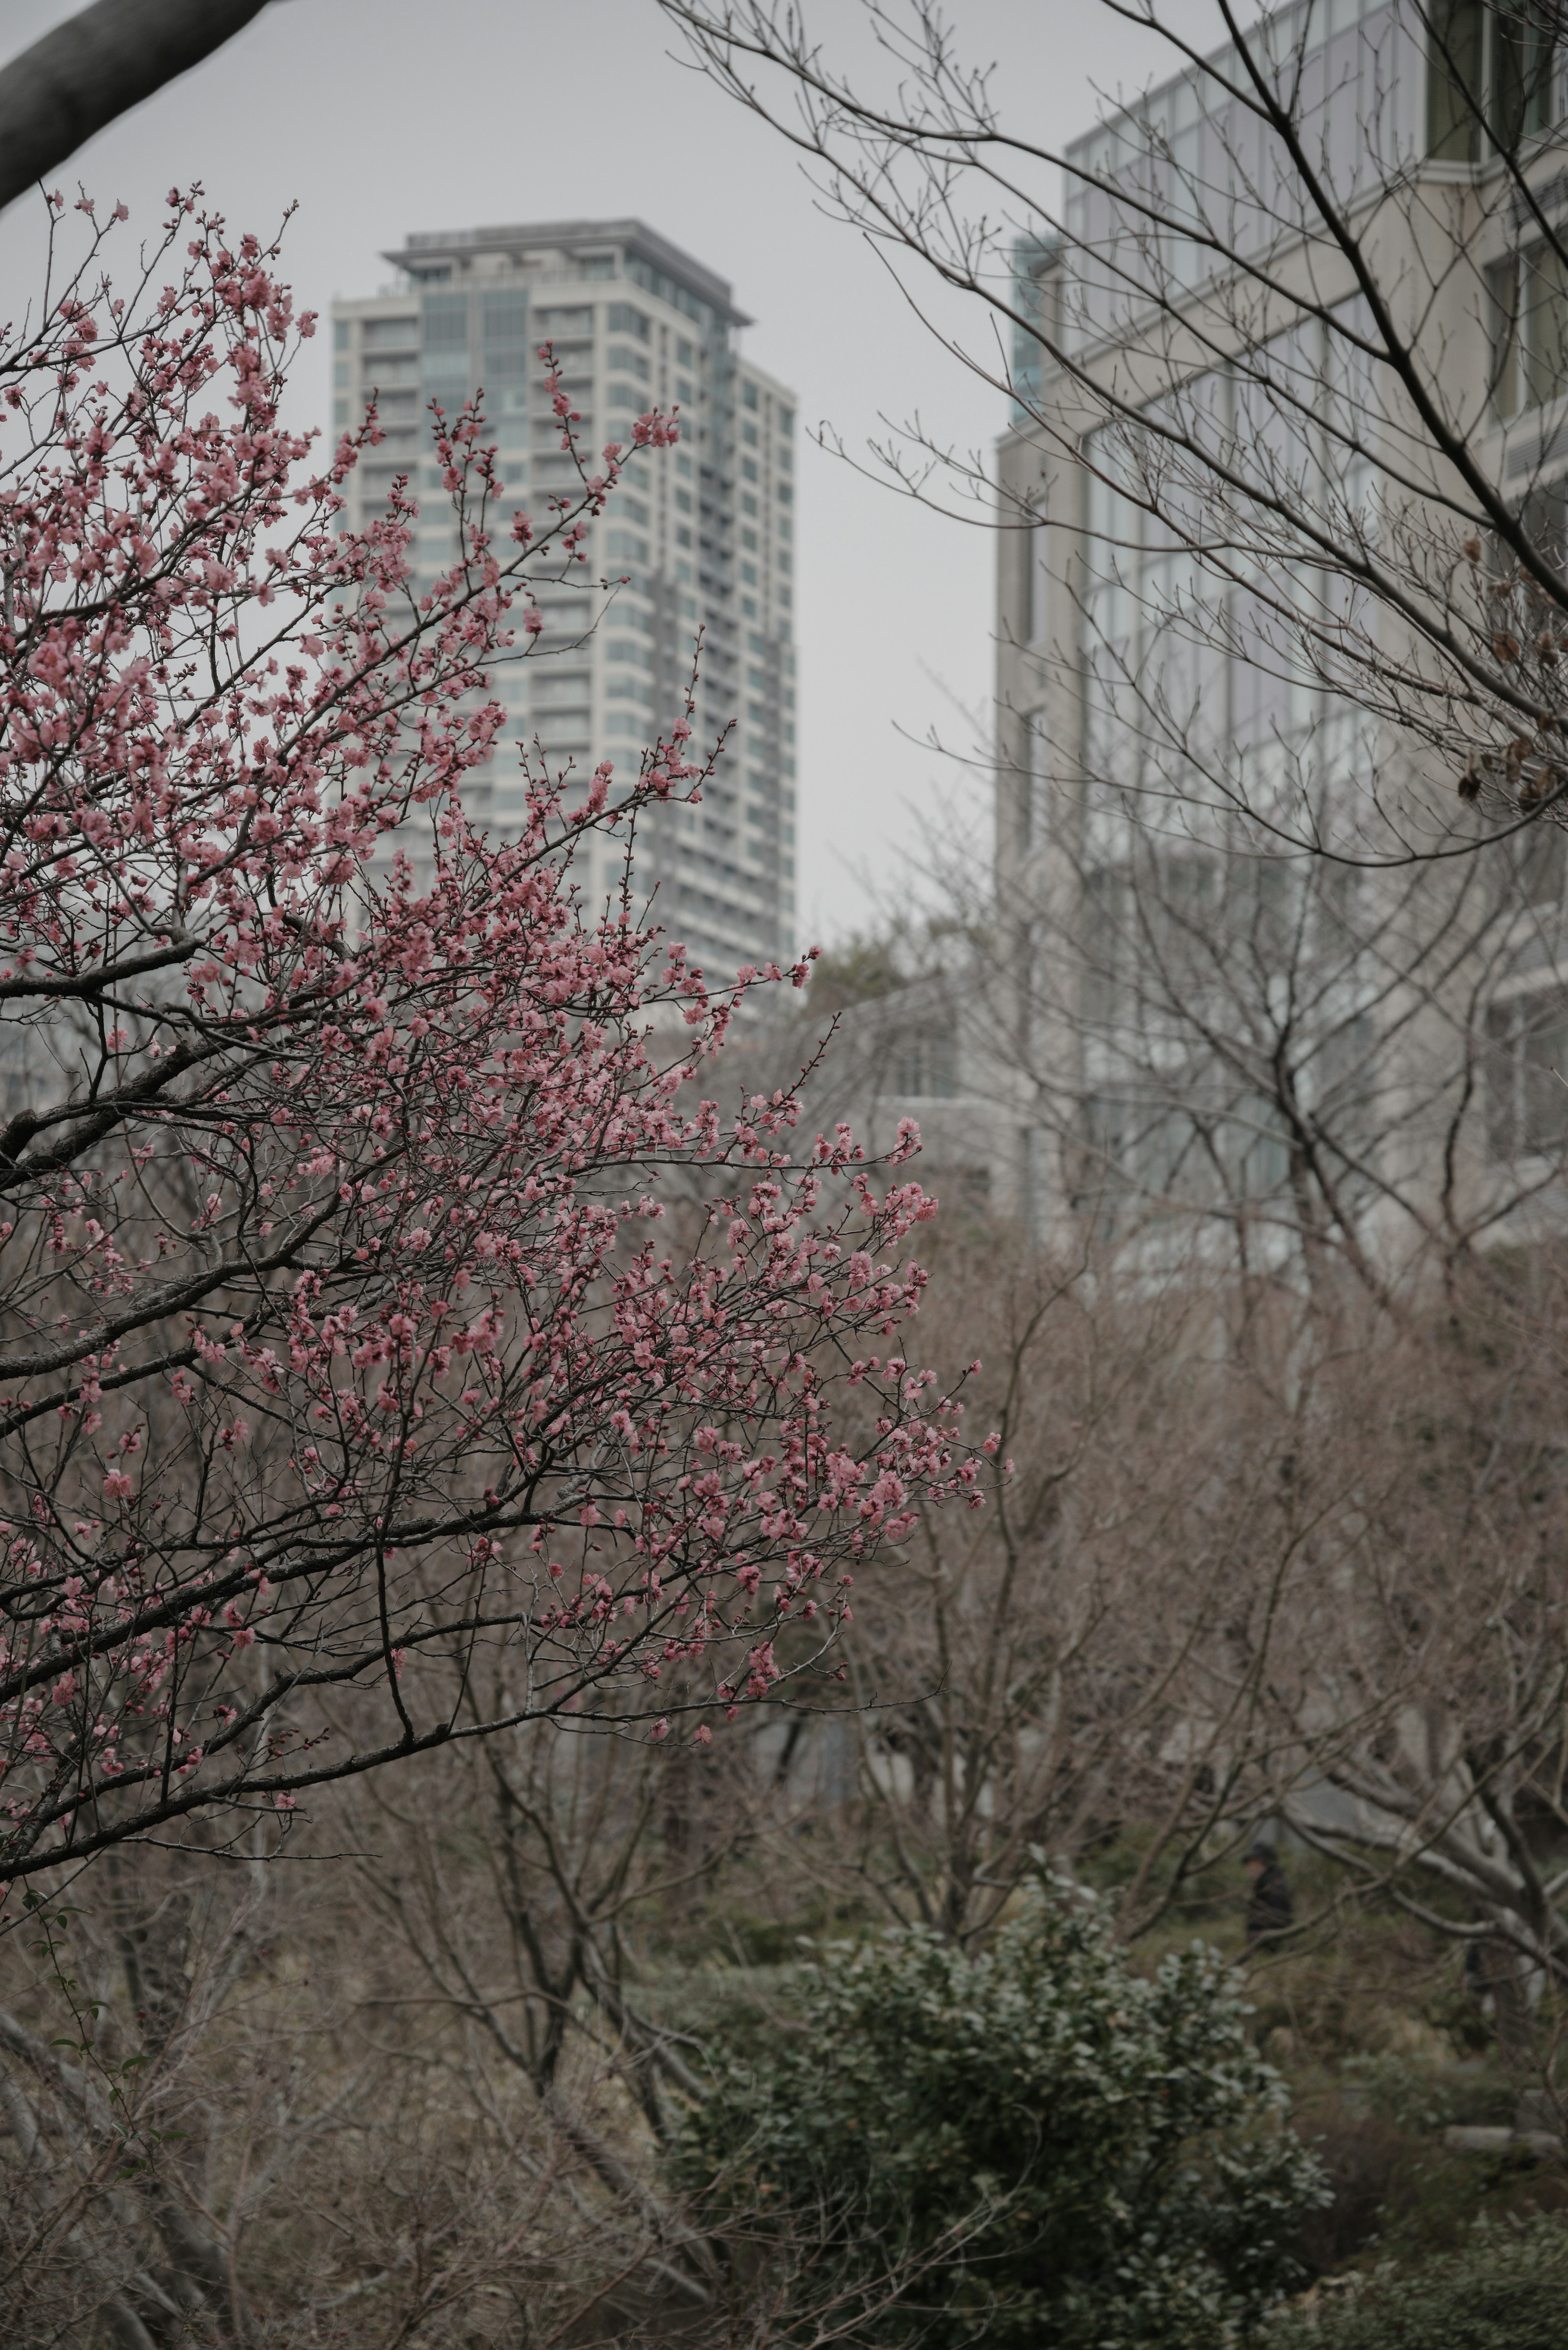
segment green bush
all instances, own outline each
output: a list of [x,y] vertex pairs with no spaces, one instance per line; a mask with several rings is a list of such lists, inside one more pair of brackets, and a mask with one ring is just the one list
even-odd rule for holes
[[1271,2350],[1568,2350],[1568,2231],[1560,2220],[1543,2218],[1518,2227],[1482,2230],[1461,2254],[1427,2263],[1416,2272],[1384,2273],[1369,2280],[1356,2294],[1312,2314],[1294,2314],[1271,2332]]
[[858,1949],[830,1947],[804,1975],[799,2021],[762,2059],[717,2063],[711,2099],[691,2116],[679,2161],[712,2221],[755,2234],[795,2272],[798,2306],[888,2342],[1066,2350],[1214,2350],[1254,2338],[1262,2314],[1297,2276],[1284,2242],[1305,2211],[1324,2199],[1320,2166],[1285,2125],[1285,2085],[1248,2043],[1240,1981],[1200,1945],[1167,1959],[1148,1981],[1131,1970],[1097,1904],[1075,1890],[1044,1884],[983,1955],[968,1954],[921,1930],[892,1935]]

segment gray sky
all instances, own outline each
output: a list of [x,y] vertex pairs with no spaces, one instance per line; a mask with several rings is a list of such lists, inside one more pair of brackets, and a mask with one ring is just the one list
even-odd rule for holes
[[[69,167],[105,210],[121,197],[151,234],[169,186],[198,180],[234,226],[270,234],[286,203],[298,200],[284,265],[304,307],[372,290],[390,275],[378,255],[412,230],[535,218],[636,213],[731,279],[740,306],[756,317],[745,348],[798,392],[803,427],[829,423],[852,448],[914,411],[945,441],[983,447],[1002,426],[1001,402],[938,346],[881,262],[851,231],[826,219],[787,149],[676,59],[672,33],[648,0],[281,0],[216,57],[102,134]],[[994,541],[987,531],[939,520],[807,445],[801,453],[797,619],[800,651],[800,900],[803,943],[836,935],[868,917],[862,875],[885,887],[938,793],[961,787],[961,774],[922,743],[931,728],[963,750],[976,740],[953,702],[983,718],[989,695]],[[954,0],[950,13],[969,57],[997,62],[1004,120],[1054,144],[1092,122],[1099,88],[1136,88],[1164,58],[1096,0]],[[0,317],[16,317],[36,282],[41,204],[21,202],[0,218]],[[11,55],[75,11],[68,0],[3,0],[0,56]],[[986,321],[911,277],[909,286],[949,333],[985,348]],[[318,338],[296,379],[299,415],[327,421],[328,350]],[[807,11],[829,46],[857,29],[850,0]],[[1190,0],[1193,22],[1213,26],[1212,0]]]

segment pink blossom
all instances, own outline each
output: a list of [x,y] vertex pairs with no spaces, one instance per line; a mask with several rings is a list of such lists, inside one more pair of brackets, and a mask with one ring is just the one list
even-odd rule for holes
[[[495,664],[537,657],[539,588],[585,559],[625,452],[611,443],[595,472],[546,347],[550,401],[571,478],[536,523],[501,509],[495,452],[476,401],[436,421],[435,452],[463,556],[433,587],[420,579],[407,484],[363,533],[343,530],[343,484],[382,430],[372,414],[325,448],[285,423],[285,364],[309,329],[258,239],[235,240],[190,196],[173,200],[171,242],[124,312],[87,295],[7,354],[31,421],[7,443],[6,586],[16,614],[0,775],[19,819],[0,859],[0,952],[10,1023],[50,1035],[65,980],[117,973],[137,1013],[105,1037],[121,1121],[105,1137],[43,1089],[81,1146],[13,1170],[1,1238],[18,1327],[50,1298],[37,1373],[9,1376],[1,1403],[12,1519],[0,1540],[20,1631],[0,1659],[0,1749],[9,1761],[0,1869],[14,1877],[71,1860],[92,1820],[145,1836],[216,1789],[289,1813],[299,1790],[350,1759],[298,1730],[287,1671],[257,1671],[258,1638],[309,1662],[321,1699],[351,1688],[389,1752],[450,1663],[446,1622],[483,1622],[502,1725],[531,1709],[640,1728],[654,1684],[677,1719],[700,1684],[728,1720],[800,1667],[779,1627],[811,1620],[831,1639],[856,1566],[926,1503],[981,1499],[952,1399],[886,1351],[923,1291],[906,1243],[931,1207],[916,1185],[879,1180],[847,1128],[805,1141],[791,1090],[741,1100],[719,1058],[755,991],[805,982],[810,960],[717,978],[635,909],[586,906],[573,854],[592,831],[615,853],[659,804],[698,804],[722,747],[693,743],[694,697],[642,758],[598,767],[580,797],[503,737]],[[520,763],[516,837],[471,824],[472,780]],[[76,359],[113,341],[136,365],[88,383]],[[670,446],[680,422],[651,410],[633,428],[638,448]],[[138,1774],[153,1731],[180,1783]],[[703,1202],[693,1246],[668,1207]]]

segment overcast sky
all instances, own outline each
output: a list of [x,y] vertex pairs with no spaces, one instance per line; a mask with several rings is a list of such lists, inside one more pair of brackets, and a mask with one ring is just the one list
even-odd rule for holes
[[[285,265],[305,307],[373,290],[391,275],[379,255],[413,230],[556,217],[637,214],[732,281],[739,306],[755,317],[746,349],[797,391],[803,426],[829,425],[853,448],[910,413],[963,449],[988,445],[1003,422],[1000,400],[941,350],[909,303],[917,296],[947,331],[984,348],[986,323],[912,277],[905,293],[854,233],[825,218],[788,149],[679,61],[670,27],[648,0],[276,0],[228,48],[107,130],[69,168],[105,209],[122,197],[151,233],[168,187],[198,180],[234,225],[270,233],[287,203],[297,202]],[[885,887],[924,809],[962,778],[923,742],[933,728],[964,751],[976,740],[961,710],[985,723],[991,671],[993,540],[986,531],[939,520],[807,445],[802,452],[799,511],[801,929],[804,941],[834,937],[868,919],[862,877]],[[1061,142],[1095,119],[1096,88],[1133,90],[1165,63],[1097,0],[951,0],[961,47],[977,62],[997,61],[1004,120],[1047,143]],[[16,317],[35,280],[40,203],[23,202],[0,217],[0,316]],[[69,0],[4,0],[0,56],[12,54],[76,11]],[[323,337],[299,373],[297,397],[310,421],[327,421],[328,352]],[[854,0],[833,0],[807,14],[827,44],[855,35]],[[1194,26],[1215,16],[1208,0],[1190,0]]]

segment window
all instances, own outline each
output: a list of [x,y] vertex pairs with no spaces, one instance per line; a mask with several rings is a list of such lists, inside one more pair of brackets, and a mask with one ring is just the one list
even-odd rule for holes
[[1047,633],[1049,610],[1048,525],[1043,516],[1029,521],[1021,533],[1023,629],[1022,641],[1032,644],[1040,642]]
[[1516,835],[1511,845],[1518,892],[1522,903],[1536,910],[1552,910],[1562,905],[1568,861],[1568,837],[1561,824],[1546,818],[1531,825]]
[[593,328],[593,311],[591,307],[556,307],[540,308],[535,314],[535,325],[541,339],[590,335]]
[[468,296],[464,294],[441,294],[426,296],[422,307],[422,340],[427,350],[466,347],[468,337]]
[[348,321],[338,320],[334,324],[334,348],[337,351],[345,351],[348,347],[349,332]]
[[1492,322],[1492,383],[1495,411],[1501,419],[1549,403],[1568,389],[1568,264],[1555,244],[1538,243],[1492,266],[1487,275]]
[[484,296],[483,303],[483,332],[485,342],[514,342],[526,340],[528,334],[528,300],[525,289],[518,288],[501,294]]
[[[415,351],[396,353],[367,354],[363,365],[365,381],[380,387],[410,382],[418,379],[421,369],[420,357]],[[457,352],[461,367],[466,365],[466,345]]]
[[1428,13],[1428,149],[1435,159],[1464,162],[1480,161],[1484,144],[1511,154],[1521,140],[1542,134],[1560,118],[1558,77],[1549,0],[1433,0]]
[[1513,997],[1490,1007],[1487,1023],[1489,1055],[1489,1141],[1498,1157],[1557,1152],[1568,1144],[1568,991],[1553,988]]
[[1486,272],[1490,352],[1490,390],[1493,411],[1499,421],[1506,421],[1519,411],[1520,365],[1518,326],[1520,257],[1516,253],[1490,266]]
[[[484,347],[482,362],[482,373],[487,386],[492,389],[503,383],[520,384],[528,373],[529,352],[522,343],[510,346],[488,344]],[[522,396],[514,404],[513,412],[526,412],[526,399]]]
[[640,310],[628,304],[618,303],[609,305],[607,313],[607,330],[612,334],[627,334],[646,341],[649,336],[649,320]]
[[1021,778],[1022,829],[1025,846],[1035,846],[1046,837],[1047,752],[1046,712],[1038,708],[1025,714],[1023,771]]
[[420,340],[420,321],[415,316],[390,318],[365,319],[361,327],[361,343],[366,351],[389,348],[412,348]]
[[535,707],[546,702],[556,705],[573,705],[588,700],[591,679],[587,671],[568,671],[535,669],[531,678],[532,700]]
[[756,385],[749,380],[742,384],[742,395],[743,403],[749,409],[755,410],[758,406],[758,390]]
[[892,1091],[900,1097],[952,1099],[958,1092],[956,1040],[950,1026],[935,1025],[898,1039],[892,1057]]

